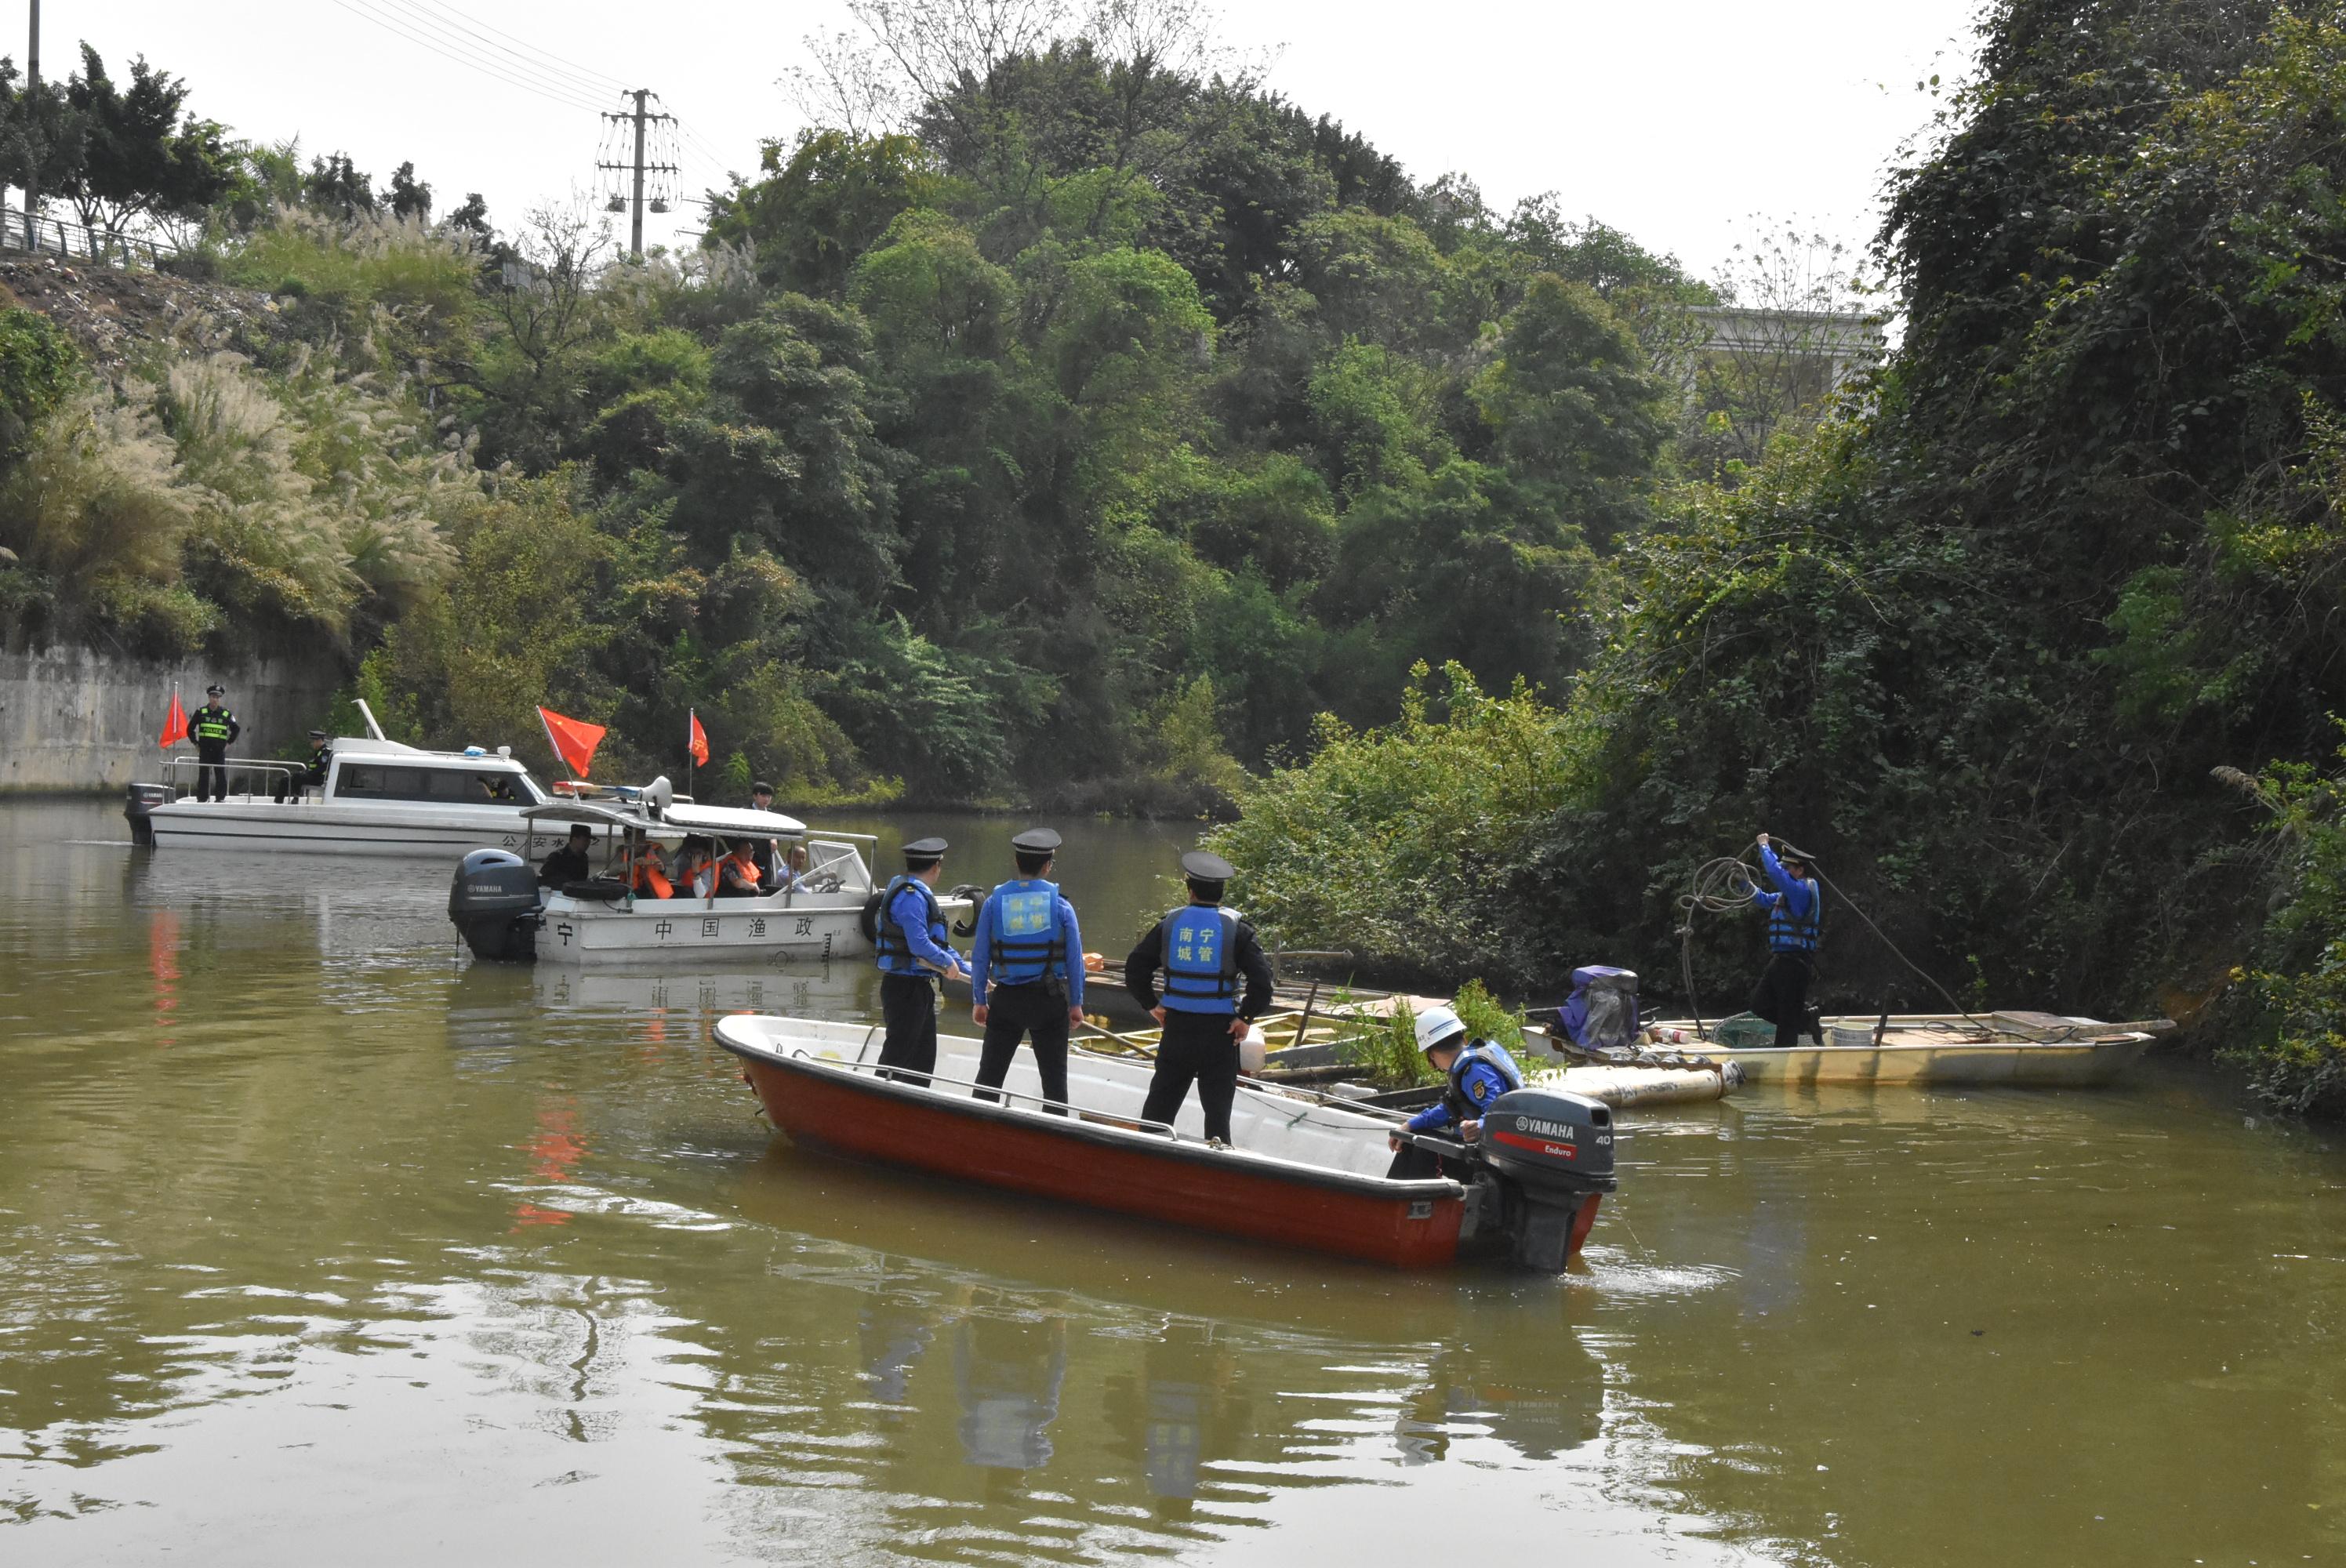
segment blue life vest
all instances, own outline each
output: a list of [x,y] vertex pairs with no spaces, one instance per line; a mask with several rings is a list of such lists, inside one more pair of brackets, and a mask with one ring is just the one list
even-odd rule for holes
[[1060,897],[1057,886],[1047,881],[1016,880],[998,885],[986,902],[989,925],[989,973],[991,983],[1029,984],[1058,972],[1066,960],[1066,932],[1059,913]]
[[1237,961],[1238,918],[1219,907],[1192,904],[1170,912],[1161,923],[1161,1002],[1168,1009],[1186,1013],[1230,1016],[1237,1013],[1239,992]]
[[1523,1086],[1525,1077],[1508,1052],[1494,1041],[1474,1040],[1457,1053],[1451,1064],[1444,1091],[1444,1103],[1457,1121],[1478,1120],[1486,1103],[1477,1104],[1464,1085],[1469,1070],[1479,1064],[1495,1069],[1510,1091]]
[[1811,879],[1803,884],[1809,892],[1809,910],[1805,916],[1796,917],[1790,913],[1790,895],[1780,893],[1778,901],[1769,911],[1768,941],[1772,951],[1806,952],[1817,951],[1821,942],[1821,893],[1818,884]]
[[923,904],[925,921],[933,940],[943,947],[948,937],[947,926],[934,895],[924,881],[911,874],[900,874],[888,884],[882,898],[874,933],[878,967],[886,973],[924,975],[933,972],[913,955],[903,927],[893,911],[899,893],[907,888],[917,890]]

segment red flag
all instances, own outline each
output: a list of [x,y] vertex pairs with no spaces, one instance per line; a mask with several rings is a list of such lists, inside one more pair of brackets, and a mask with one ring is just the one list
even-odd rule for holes
[[189,735],[189,723],[178,692],[174,687],[166,723],[158,741],[159,748],[167,750],[175,743],[186,740]]
[[586,778],[592,755],[607,731],[606,728],[563,717],[540,707],[537,710],[555,750],[567,768],[579,778]]
[[689,714],[688,753],[698,766],[707,766],[709,759],[709,751],[708,739],[705,730],[697,718],[697,710]]

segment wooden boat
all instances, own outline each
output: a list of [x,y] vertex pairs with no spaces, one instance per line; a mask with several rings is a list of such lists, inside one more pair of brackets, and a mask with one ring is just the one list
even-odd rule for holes
[[1396,1118],[1297,1092],[1242,1085],[1232,1115],[1233,1147],[1204,1142],[1194,1098],[1169,1126],[1138,1120],[1152,1069],[1148,1063],[1076,1049],[1069,1054],[1070,1115],[1046,1111],[1031,1060],[1022,1053],[997,1102],[973,1096],[979,1041],[943,1037],[934,1076],[924,1084],[888,1077],[878,1067],[878,1027],[742,1013],[718,1021],[715,1039],[739,1058],[770,1121],[795,1141],[954,1178],[1280,1246],[1405,1268],[1430,1268],[1492,1255],[1552,1272],[1579,1248],[1613,1180],[1612,1115],[1604,1105],[1557,1091],[1523,1089],[1491,1104],[1476,1146],[1403,1134],[1443,1155],[1459,1179],[1394,1180],[1385,1177]]
[[1688,1049],[1738,1066],[1750,1084],[1807,1085],[2078,1087],[2106,1085],[2140,1059],[2158,1033],[2174,1027],[2167,1019],[2119,1023],[2031,1013],[1997,1013],[1971,1017],[1960,1014],[1835,1017],[1825,1020],[1823,1046],[1804,1041],[1789,1050],[1750,1042],[1755,1030],[1738,1039],[1730,1020],[1698,1032],[1691,1021],[1669,1021],[1655,1026],[1666,1039],[1683,1033]]

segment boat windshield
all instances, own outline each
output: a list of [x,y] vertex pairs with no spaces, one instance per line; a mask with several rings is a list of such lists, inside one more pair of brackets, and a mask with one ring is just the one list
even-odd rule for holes
[[850,843],[821,839],[810,839],[804,846],[808,862],[801,877],[810,883],[821,887],[836,878],[838,891],[866,894],[873,891],[869,869],[856,847]]

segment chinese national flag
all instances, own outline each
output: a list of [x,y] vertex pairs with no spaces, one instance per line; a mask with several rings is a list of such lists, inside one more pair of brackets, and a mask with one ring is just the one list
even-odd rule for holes
[[159,748],[168,749],[177,742],[187,740],[189,735],[189,723],[176,687],[172,694],[165,725],[158,741]]
[[607,728],[564,717],[540,707],[537,710],[556,751],[567,768],[579,778],[586,778],[592,755],[607,733]]
[[697,710],[689,714],[688,753],[698,766],[707,766],[709,759],[709,743],[705,730],[697,718]]

